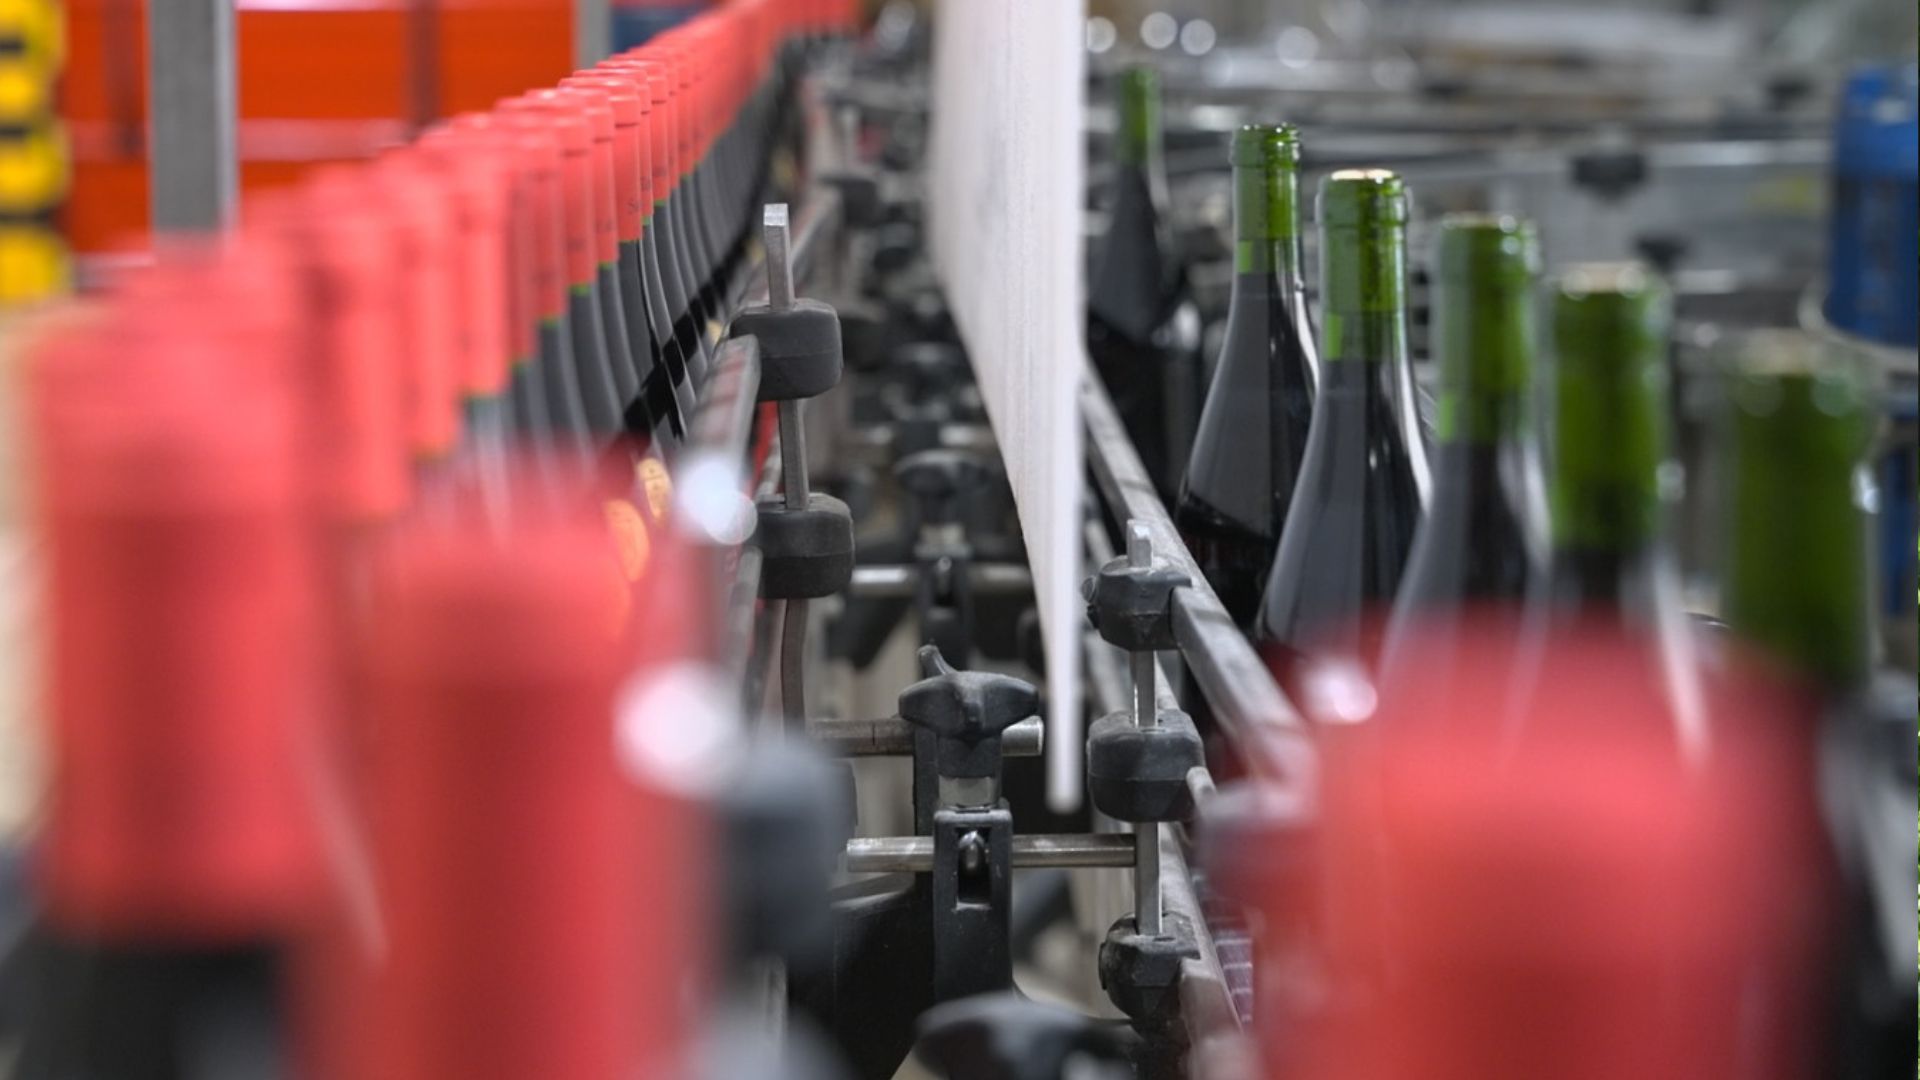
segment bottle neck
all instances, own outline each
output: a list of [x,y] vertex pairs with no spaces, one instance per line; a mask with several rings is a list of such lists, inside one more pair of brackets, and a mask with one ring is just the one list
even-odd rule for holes
[[1725,617],[1737,634],[1816,685],[1835,691],[1857,688],[1870,678],[1872,651],[1871,557],[1864,510],[1862,460],[1870,439],[1870,426],[1859,391],[1824,375],[1736,378],[1733,394],[1731,486],[1729,504],[1732,547],[1727,562],[1723,603]]
[[1322,236],[1322,360],[1329,366],[1345,363],[1384,365],[1405,368],[1408,363],[1405,290],[1405,235],[1399,228],[1369,229],[1326,227]]
[[1531,296],[1524,282],[1472,279],[1440,280],[1434,312],[1434,334],[1438,372],[1436,432],[1439,441],[1484,444],[1521,440],[1528,436],[1527,399],[1533,366],[1534,330]]
[[1547,566],[1547,586],[1553,609],[1589,617],[1599,614],[1614,614],[1645,622],[1659,606],[1679,604],[1676,570],[1662,544],[1650,540],[1632,549],[1557,545],[1551,552]]
[[1233,166],[1233,172],[1236,293],[1268,274],[1277,274],[1283,282],[1300,283],[1302,262],[1299,232],[1298,177],[1293,167],[1267,164]]
[[1161,111],[1157,81],[1139,72],[1130,72],[1122,81],[1119,99],[1119,121],[1116,137],[1115,160],[1123,168],[1157,168],[1161,159],[1163,137]]

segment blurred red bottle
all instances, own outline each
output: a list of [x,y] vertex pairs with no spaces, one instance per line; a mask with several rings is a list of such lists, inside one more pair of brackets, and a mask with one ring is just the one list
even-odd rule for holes
[[[231,942],[272,939],[303,920],[318,893],[319,869],[313,815],[316,601],[306,486],[290,391],[266,336],[224,337],[219,312],[175,294],[173,306],[149,303],[110,315],[105,326],[59,341],[38,356],[32,385],[43,549],[47,557],[48,684],[53,766],[39,880],[50,919],[63,930],[93,939]],[[264,277],[250,283],[269,304],[281,284]]]
[[[465,508],[444,519],[407,528],[381,562],[375,592],[378,617],[369,646],[378,741],[370,764],[371,814],[387,942],[351,1000],[354,1015],[344,1032],[353,1043],[341,1060],[356,1077],[631,1078],[648,1018],[666,1013],[665,984],[637,963],[641,940],[682,931],[656,921],[632,847],[633,796],[616,757],[613,696],[621,659],[615,624],[622,584],[605,532],[593,518],[533,518],[528,507],[506,534],[490,534],[484,517]],[[652,890],[671,891],[679,878],[668,865],[652,865],[645,877]]]
[[1721,739],[1710,761],[1687,764],[1674,754],[1669,731],[1605,719],[1661,708],[1662,689],[1645,680],[1622,680],[1607,641],[1564,644],[1595,664],[1565,663],[1552,718],[1523,718],[1524,740],[1477,722],[1403,726],[1389,723],[1394,708],[1436,709],[1466,717],[1506,696],[1505,635],[1493,635],[1479,654],[1489,662],[1454,669],[1462,694],[1386,708],[1380,739],[1332,743],[1323,761],[1323,806],[1309,841],[1292,853],[1242,852],[1241,857],[1296,868],[1265,882],[1260,1034],[1267,1076],[1312,1080],[1422,1077],[1426,1080],[1794,1078],[1806,1075],[1811,1008],[1809,960],[1819,948],[1816,819],[1798,776],[1798,744],[1778,739],[1765,694],[1729,704],[1754,723],[1748,737]]

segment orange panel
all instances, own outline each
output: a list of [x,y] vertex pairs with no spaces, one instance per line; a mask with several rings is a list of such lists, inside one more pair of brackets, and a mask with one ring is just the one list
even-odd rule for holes
[[553,84],[574,69],[570,0],[524,0],[518,3],[483,3],[470,1],[444,3],[440,17],[439,91],[442,116],[487,107],[502,97],[533,87]]
[[[420,121],[487,106],[502,96],[555,82],[572,69],[571,0],[240,0],[237,32],[242,186],[247,190],[290,183],[314,164],[365,156],[407,137]],[[152,0],[65,0],[70,58],[60,83],[61,113],[72,125],[74,167],[72,191],[61,218],[71,244],[83,253],[126,244],[146,228],[147,198],[144,160],[146,75],[145,12]]]
[[406,116],[409,112],[408,14],[396,5],[355,5],[356,10],[243,10],[238,20],[239,100],[243,117],[357,118]]

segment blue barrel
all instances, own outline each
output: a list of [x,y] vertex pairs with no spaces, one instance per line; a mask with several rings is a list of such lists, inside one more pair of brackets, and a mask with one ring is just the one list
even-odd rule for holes
[[1862,67],[1851,75],[1843,92],[1834,131],[1833,190],[1826,320],[1836,328],[1886,345],[1913,347],[1920,342],[1920,131],[1920,67],[1910,65]]

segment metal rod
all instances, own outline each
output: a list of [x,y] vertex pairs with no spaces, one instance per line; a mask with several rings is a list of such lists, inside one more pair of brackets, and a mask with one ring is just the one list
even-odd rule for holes
[[[866,720],[812,720],[806,727],[807,736],[829,753],[847,757],[884,756],[903,756],[912,754],[913,728],[898,717]],[[1044,723],[1037,717],[1020,721],[1005,729],[1001,736],[1002,754],[1008,757],[1038,757],[1044,752]]]
[[[814,262],[828,247],[826,238],[837,233],[842,225],[842,204],[839,190],[830,186],[816,185],[809,188],[797,214],[790,217],[789,248],[793,282],[804,281]],[[758,304],[772,305],[765,257],[736,278],[728,298],[730,312]]]
[[766,204],[763,213],[763,230],[765,258],[768,280],[768,307],[776,312],[788,311],[793,307],[795,296],[789,241],[789,208],[787,203]]
[[800,510],[808,507],[811,496],[809,471],[807,467],[806,442],[802,410],[804,401],[782,401],[777,405],[778,435],[782,451],[783,470],[782,475],[784,503],[789,510]]
[[[1132,866],[1136,851],[1131,837],[1123,834],[1037,835],[1016,835],[1011,841],[1011,861],[1014,868],[1118,868]],[[933,838],[917,837],[858,838],[848,841],[844,869],[856,873],[898,872],[929,873],[933,868]]]
[[1107,503],[1115,515],[1144,523],[1158,555],[1193,583],[1173,592],[1175,643],[1222,729],[1233,740],[1252,772],[1270,778],[1311,785],[1312,753],[1303,722],[1232,619],[1180,540],[1105,391],[1094,378],[1082,380],[1081,402],[1088,435],[1089,465]]
[[[1133,871],[1136,929],[1144,935],[1159,935],[1162,923],[1159,836],[1157,825],[1138,822],[1134,828],[1136,855]],[[1150,649],[1132,652],[1129,657],[1135,723],[1138,728],[1149,729],[1157,725],[1157,664],[1154,652]],[[1129,567],[1136,570],[1151,570],[1154,561],[1152,536],[1144,522],[1130,519],[1127,528],[1127,554]]]
[[806,657],[810,602],[805,599],[786,600],[782,627],[780,668],[782,711],[791,729],[803,726],[806,720]]
[[[852,595],[869,598],[907,598],[915,595],[921,572],[918,566],[892,564],[856,567],[850,587]],[[968,566],[968,585],[974,595],[1006,595],[1028,593],[1033,589],[1031,571],[1024,565],[1009,563],[973,563]]]
[[151,222],[155,232],[224,230],[234,219],[238,192],[235,17],[233,0],[172,0],[161,9],[156,6],[148,22],[148,142]]

